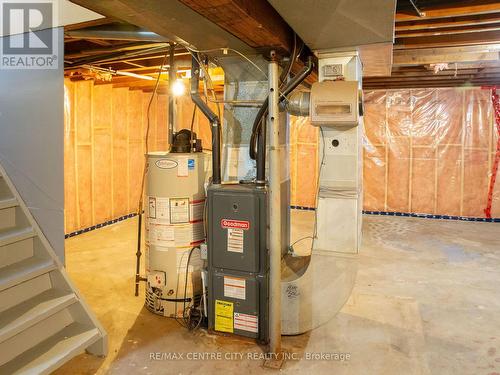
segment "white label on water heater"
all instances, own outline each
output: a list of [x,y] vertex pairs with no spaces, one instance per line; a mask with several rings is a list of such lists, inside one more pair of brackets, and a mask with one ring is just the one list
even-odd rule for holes
[[169,199],[167,198],[155,197],[156,203],[156,216],[155,218],[161,222],[164,222],[169,223],[170,217],[169,203]]
[[244,300],[246,299],[246,279],[232,277],[224,276],[224,296],[227,297]]
[[244,245],[244,230],[239,228],[227,228],[227,251],[232,252],[243,253]]
[[189,215],[190,209],[189,198],[170,198],[170,224],[178,224],[189,223]]
[[160,224],[151,224],[149,227],[149,239],[151,244],[156,245],[163,246],[167,243],[174,240],[174,228],[172,227]]
[[178,159],[177,176],[180,177],[188,177],[189,173],[188,164],[188,158],[186,157],[181,157]]
[[176,226],[174,231],[175,235],[175,246],[190,246],[191,242],[192,242],[193,232],[193,226],[191,225],[186,225],[184,226]]
[[156,198],[152,197],[147,198],[149,202],[148,206],[149,208],[148,213],[148,217],[151,219],[156,219]]
[[191,202],[190,207],[190,218],[192,222],[203,220],[204,209],[205,205],[205,200],[199,200]]
[[[186,206],[178,204],[180,199],[182,203],[190,200],[187,198],[171,198],[148,196],[148,219],[145,223],[166,224],[184,224],[188,222],[193,222],[202,221],[205,207],[205,199],[194,200],[189,202],[189,208],[186,210]],[[173,221],[171,221],[171,204],[174,206]]]

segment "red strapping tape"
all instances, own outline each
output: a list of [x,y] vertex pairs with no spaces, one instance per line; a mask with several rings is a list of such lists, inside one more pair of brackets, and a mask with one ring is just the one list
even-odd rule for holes
[[497,144],[494,162],[492,167],[490,185],[489,183],[488,199],[486,208],[484,211],[487,218],[491,218],[491,211],[493,198],[493,194],[500,162],[500,99],[495,86],[491,90],[491,94],[496,125],[498,135],[498,139]]

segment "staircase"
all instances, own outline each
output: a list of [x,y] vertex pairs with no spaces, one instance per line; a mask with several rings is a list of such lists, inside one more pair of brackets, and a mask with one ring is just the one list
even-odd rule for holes
[[0,166],[0,374],[48,374],[75,356],[85,351],[100,356],[107,355],[107,335],[70,281],[62,265],[11,182],[2,166]]

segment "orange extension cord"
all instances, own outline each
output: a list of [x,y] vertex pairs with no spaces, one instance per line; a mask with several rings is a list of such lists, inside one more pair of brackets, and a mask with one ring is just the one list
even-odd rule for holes
[[498,136],[496,151],[494,162],[492,167],[491,178],[489,186],[488,199],[486,208],[484,211],[487,218],[491,218],[491,211],[492,205],[493,195],[496,179],[498,172],[500,161],[500,99],[496,87],[494,87],[491,94],[496,125]]

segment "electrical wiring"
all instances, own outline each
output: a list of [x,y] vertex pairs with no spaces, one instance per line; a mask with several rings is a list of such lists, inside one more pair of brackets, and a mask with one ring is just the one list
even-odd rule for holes
[[142,211],[143,199],[143,194],[147,169],[147,157],[149,150],[149,143],[150,121],[150,111],[154,97],[155,97],[158,89],[161,76],[162,72],[162,68],[166,63],[169,53],[167,52],[164,57],[163,61],[158,70],[158,73],[154,88],[149,101],[147,109],[147,122],[146,133],[145,148],[146,148],[144,165],[141,184],[141,192],[139,200],[138,209],[139,213],[143,212]]
[[203,50],[197,50],[193,48],[189,47],[185,47],[190,51],[196,53],[208,53],[221,51],[225,52],[226,55],[228,51],[230,51],[235,53],[238,55],[243,58],[259,71],[261,72],[266,79],[267,80],[268,79],[268,75],[256,64],[248,57],[244,54],[234,49],[230,48],[219,48]]
[[[185,315],[186,307],[187,288],[188,276],[189,270],[189,266],[191,258],[193,252],[196,248],[194,247],[190,250],[186,264],[185,275],[184,291],[183,298],[184,296],[183,309],[183,319],[186,319]],[[193,296],[194,294],[194,289],[193,291]]]
[[314,243],[316,238],[317,238],[318,210],[320,187],[320,179],[323,167],[326,154],[325,151],[325,147],[326,147],[324,134],[323,129],[319,126],[322,143],[322,155],[319,169],[316,182],[317,183],[316,196],[316,207],[314,223],[313,232],[312,236],[306,236],[296,240],[293,244],[289,246],[290,253],[293,255],[294,254],[294,250],[293,246],[298,243],[306,239],[312,239],[311,248],[311,254],[314,247]]
[[[250,143],[249,154],[251,159],[256,160],[257,158],[257,147],[258,139],[261,134],[262,122],[265,121],[268,111],[269,101],[269,97],[267,97],[255,118],[252,128]],[[309,67],[301,73],[299,73],[293,77],[290,81],[286,81],[287,76],[281,76],[282,81],[280,84],[278,89],[280,97],[279,101],[288,101],[287,94],[291,94],[294,89],[309,75],[312,70],[312,61],[310,56],[308,61]],[[296,58],[300,55],[296,53],[297,49],[296,38],[294,38],[294,43],[293,54],[290,59],[288,67],[286,71],[291,71],[292,65]]]
[[[177,309],[178,303],[181,299],[177,298],[175,299],[174,312],[174,318],[181,326],[191,331],[200,327],[203,316],[201,309],[201,300],[204,294],[196,302],[193,290],[193,298],[187,298],[187,290],[189,271],[189,267],[193,252],[199,247],[192,247],[189,252],[186,263],[184,285],[184,292],[182,300],[183,304],[181,320],[177,315],[178,310]],[[176,296],[178,296],[179,289],[180,273],[177,274],[176,291]],[[185,252],[181,258],[181,265],[185,258],[186,254]],[[189,306],[185,303],[189,301]],[[198,314],[198,320],[195,319]]]
[[136,273],[135,292],[135,296],[139,296],[139,282],[144,279],[140,277],[140,265],[142,237],[141,235],[142,231],[142,224],[143,206],[144,192],[145,180],[147,169],[149,146],[150,115],[151,106],[158,89],[163,67],[165,64],[169,55],[168,51],[164,57],[162,63],[158,69],[158,73],[153,92],[152,93],[148,104],[147,113],[146,146],[146,151],[144,157],[144,163],[141,184],[141,188],[139,196],[138,206],[137,210],[138,218],[137,232]]
[[306,236],[299,239],[292,243],[289,247],[290,252],[293,254],[294,254],[294,245],[307,239],[312,239],[313,241],[313,237],[311,236]]
[[[176,298],[174,306],[174,318],[178,324],[180,324],[182,327],[187,328],[187,327],[184,320],[180,321],[177,315],[178,310],[177,309],[178,298]],[[175,295],[178,296],[179,288],[180,273],[179,272],[177,273],[176,290]],[[181,265],[186,255],[186,253],[184,253],[181,258],[180,263]],[[194,248],[193,247],[190,251],[190,255],[193,250]],[[183,309],[183,313],[184,315],[184,311]]]
[[196,112],[197,108],[198,107],[194,106],[192,115],[190,127],[191,137],[191,151],[192,149],[193,142],[194,136],[194,132],[193,134],[194,129],[194,125]]
[[280,91],[285,86],[287,78],[291,72],[292,67],[295,60],[298,55],[296,55],[297,51],[297,36],[295,32],[294,33],[294,44],[291,56],[287,67],[283,72],[283,73],[280,78],[281,80],[280,87]]
[[320,190],[320,180],[326,154],[325,149],[326,149],[326,145],[325,140],[323,129],[319,126],[320,133],[322,140],[322,156],[320,166],[317,177],[317,181],[316,204],[315,219],[313,239],[312,249],[314,244],[314,240],[317,238],[317,234],[318,214],[317,215],[318,210]]
[[[235,53],[246,60],[254,67],[263,74],[267,81],[268,75],[246,55],[232,48],[218,48],[202,50],[198,50],[190,47],[186,47],[197,61],[204,73],[204,84],[208,86],[208,83],[210,83],[214,99],[217,103],[217,99],[210,76],[204,65],[200,63],[200,58],[195,54],[204,53],[218,52],[223,51],[225,55],[230,51]],[[299,50],[297,44],[297,36],[294,32],[294,44],[291,56],[287,68],[283,71],[287,73],[282,74],[279,90],[280,100],[288,101],[288,97],[282,90],[286,82],[286,78],[290,73],[294,62],[302,52],[304,46],[303,42]],[[253,127],[251,147],[250,148],[251,158],[255,159],[256,156],[254,151],[256,140],[255,130],[260,131],[260,125],[266,113],[267,99],[266,101],[257,115],[255,123]],[[220,112],[219,105],[217,105],[218,114],[220,118]],[[205,97],[207,97],[206,89],[205,92]]]

